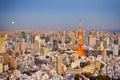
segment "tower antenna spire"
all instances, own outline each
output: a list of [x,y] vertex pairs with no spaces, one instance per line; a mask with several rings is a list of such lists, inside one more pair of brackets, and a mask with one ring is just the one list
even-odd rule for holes
[[82,20],[80,20],[80,29],[82,29]]

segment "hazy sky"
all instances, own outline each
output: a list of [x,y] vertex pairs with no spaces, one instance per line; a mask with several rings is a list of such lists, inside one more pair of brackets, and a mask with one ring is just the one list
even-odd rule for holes
[[[18,29],[22,30],[27,29],[61,29],[72,29],[74,30],[79,28],[79,23],[81,19],[83,24],[83,29],[104,30],[102,29],[109,30],[120,30],[120,0],[0,0],[0,30],[14,30]],[[10,22],[15,21],[15,23],[13,26]]]

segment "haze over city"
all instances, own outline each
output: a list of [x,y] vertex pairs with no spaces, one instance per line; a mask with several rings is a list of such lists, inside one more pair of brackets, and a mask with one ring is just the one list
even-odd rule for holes
[[120,4],[120,0],[0,0],[0,80],[120,80]]
[[[81,19],[83,24],[83,29],[88,30],[120,30],[120,4],[119,6],[120,2],[119,0],[18,0],[0,0],[0,30],[24,30],[26,29],[33,30],[74,30],[78,29],[78,28],[80,21]],[[12,21],[14,21],[14,24],[12,24]]]

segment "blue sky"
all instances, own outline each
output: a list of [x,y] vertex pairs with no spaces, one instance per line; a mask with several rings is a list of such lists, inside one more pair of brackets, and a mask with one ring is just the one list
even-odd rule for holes
[[[0,30],[14,30],[35,29],[35,30],[42,29],[48,29],[52,30],[52,29],[56,30],[61,30],[65,29],[70,30],[75,30],[79,28],[79,24],[80,20],[82,20],[83,26],[84,29],[91,30],[120,30],[120,0],[0,0]],[[13,26],[10,22],[15,21],[15,23]]]

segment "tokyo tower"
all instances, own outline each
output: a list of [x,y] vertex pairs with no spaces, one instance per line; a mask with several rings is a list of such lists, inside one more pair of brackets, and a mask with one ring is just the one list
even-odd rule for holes
[[84,49],[83,51],[82,44],[82,35],[83,37],[82,28],[82,23],[80,22],[79,34],[78,43],[78,47],[77,54],[82,57],[83,56],[85,56]]

